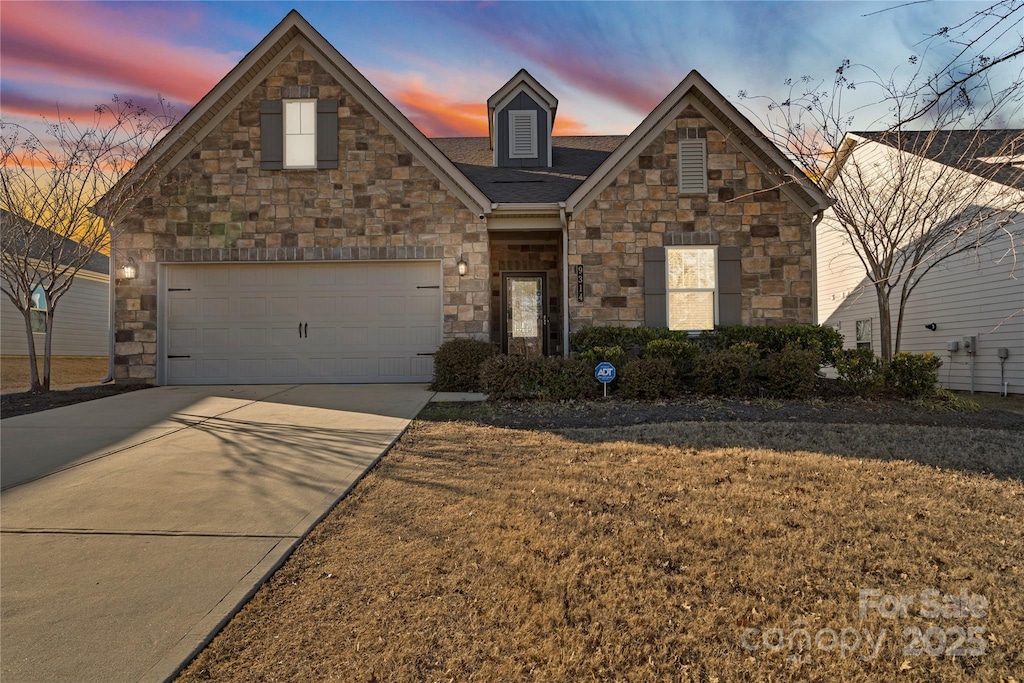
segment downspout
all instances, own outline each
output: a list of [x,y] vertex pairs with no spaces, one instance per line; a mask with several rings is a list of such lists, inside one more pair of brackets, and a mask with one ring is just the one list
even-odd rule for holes
[[115,345],[114,347],[115,333],[114,326],[116,289],[114,251],[112,243],[108,260],[108,375],[99,381],[102,385],[114,381],[114,357]]
[[812,256],[811,281],[812,315],[812,324],[819,325],[818,314],[818,301],[817,280],[818,258],[816,243],[817,228],[823,219],[824,215],[824,209],[820,209],[814,213],[812,218],[811,231],[811,252]]
[[562,230],[562,266],[561,270],[563,295],[562,300],[562,337],[563,357],[569,357],[569,299],[568,228],[565,202],[559,202],[559,214]]

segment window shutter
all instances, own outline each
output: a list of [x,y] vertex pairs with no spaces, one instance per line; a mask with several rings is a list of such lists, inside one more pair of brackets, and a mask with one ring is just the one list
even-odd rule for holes
[[679,193],[684,194],[707,193],[706,143],[705,139],[683,139],[678,142]]
[[339,103],[337,99],[326,99],[317,101],[317,169],[339,168],[338,141],[338,109]]
[[509,158],[537,158],[537,124],[536,111],[509,111]]
[[644,324],[649,327],[667,327],[666,276],[666,250],[662,247],[647,247],[643,249],[644,267]]
[[281,100],[272,100],[270,101],[261,101],[260,106],[261,163],[261,169],[283,169],[283,105]]
[[741,247],[718,247],[718,275],[719,325],[737,325],[742,324],[741,309]]

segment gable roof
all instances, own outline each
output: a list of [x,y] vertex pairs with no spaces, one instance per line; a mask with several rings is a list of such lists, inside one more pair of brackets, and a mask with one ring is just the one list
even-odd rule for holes
[[[850,132],[851,135],[883,144],[932,160],[1017,189],[1024,189],[1024,129],[991,130],[970,130],[936,131],[931,130],[911,131]],[[1015,157],[1017,161],[1010,163],[993,161],[997,155]]]
[[521,87],[531,91],[537,103],[546,106],[551,113],[551,123],[553,127],[557,110],[558,100],[525,69],[521,69],[517,73],[487,100],[487,111],[490,149],[494,148],[496,132],[494,128],[494,111],[505,100]]
[[[78,261],[80,255],[84,256],[86,247],[75,241],[66,237],[54,234],[54,239],[47,237],[41,240],[29,239],[28,235],[49,229],[0,208],[0,223],[2,236],[1,240],[3,251],[16,256],[24,255],[31,259],[44,260],[54,257],[59,265],[66,266]],[[109,272],[109,256],[93,251],[79,270],[92,272],[106,276]]]
[[[139,182],[149,182],[166,174],[179,162],[253,90],[297,46],[304,47],[354,97],[376,118],[382,122],[395,137],[475,214],[490,213],[490,203],[485,195],[446,157],[384,96],[295,10],[291,10],[279,24],[257,45],[205,96],[178,123],[107,195],[112,197]],[[95,208],[101,216],[108,207],[102,198]]]
[[548,167],[529,167],[519,168],[495,167],[488,138],[440,138],[431,140],[494,203],[556,203],[565,201],[575,189],[591,175],[600,165],[627,137],[621,136],[556,136],[552,138],[552,165]]
[[692,106],[714,125],[758,167],[766,177],[779,183],[781,190],[803,210],[809,214],[826,208],[831,202],[819,188],[755,126],[727,100],[697,71],[693,70],[679,84],[640,124],[585,182],[578,187],[566,201],[566,211],[570,213],[581,211],[603,191],[657,136],[673,120],[688,106]]

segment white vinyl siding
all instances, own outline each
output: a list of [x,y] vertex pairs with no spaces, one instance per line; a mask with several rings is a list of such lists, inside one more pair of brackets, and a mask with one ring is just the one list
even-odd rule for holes
[[289,168],[311,168],[316,166],[316,100],[285,100],[284,105],[284,167]]
[[538,154],[537,115],[536,110],[510,110],[508,114],[509,118],[509,158],[536,158]]
[[[108,352],[108,284],[103,276],[95,278],[80,273],[67,293],[60,298],[54,318],[52,350],[54,356],[106,356]],[[0,300],[0,351],[5,355],[27,355],[27,344],[24,317],[4,295]],[[36,352],[42,354],[45,334],[36,334]]]
[[666,250],[668,325],[670,329],[692,331],[712,329],[717,321],[717,256],[715,247],[671,247]]
[[707,192],[707,164],[706,139],[681,139],[678,144],[678,190],[680,194],[698,194]]

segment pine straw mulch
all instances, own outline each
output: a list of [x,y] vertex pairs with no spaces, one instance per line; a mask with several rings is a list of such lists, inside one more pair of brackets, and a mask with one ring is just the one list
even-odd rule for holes
[[[845,680],[1010,681],[1024,669],[1019,633],[1024,632],[1024,470],[1020,430],[954,426],[727,421],[513,429],[471,421],[415,421],[391,452],[327,518],[184,672],[181,681],[308,681]],[[910,596],[909,610],[886,617],[875,606],[860,610],[860,590],[883,596]],[[946,616],[922,616],[930,591],[946,609]],[[428,416],[485,409],[437,407]],[[951,656],[954,645],[977,656]],[[914,628],[929,638],[915,643]]]

